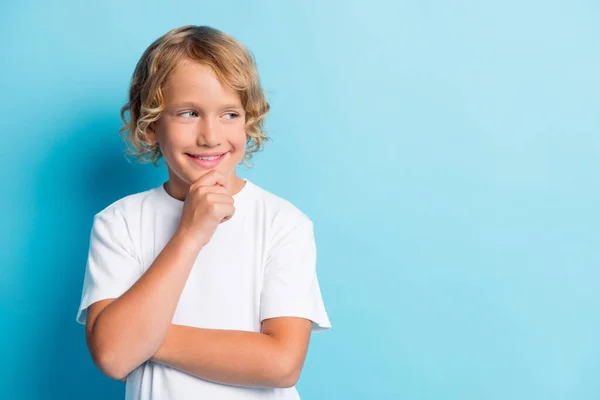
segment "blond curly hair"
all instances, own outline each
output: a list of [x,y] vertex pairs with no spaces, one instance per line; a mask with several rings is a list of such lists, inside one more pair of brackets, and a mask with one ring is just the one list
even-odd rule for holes
[[[267,140],[271,140],[263,127],[264,120],[270,108],[263,91],[253,54],[231,35],[211,27],[189,25],[171,30],[153,42],[144,52],[137,64],[131,80],[128,102],[121,108],[120,115],[124,124],[119,131],[127,146],[126,154],[136,156],[136,162],[151,162],[156,166],[162,155],[159,146],[148,141],[147,129],[150,124],[159,120],[166,106],[163,95],[163,91],[171,73],[181,59],[190,59],[211,67],[220,80],[237,91],[246,114],[245,129],[247,139],[245,156],[242,161],[246,167],[253,168],[246,163],[252,159],[252,155],[262,149]],[[129,120],[125,117],[128,111]]]

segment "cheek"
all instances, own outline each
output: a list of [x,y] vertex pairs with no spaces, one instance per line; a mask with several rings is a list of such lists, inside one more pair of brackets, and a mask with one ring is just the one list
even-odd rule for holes
[[179,126],[177,130],[171,127],[165,127],[162,131],[160,137],[161,148],[163,148],[168,152],[185,146],[189,146],[189,141],[188,137],[192,138],[193,141],[193,136],[180,127]]
[[246,147],[246,143],[247,139],[246,140],[247,135],[246,135],[245,131],[242,130],[242,131],[238,133],[232,138],[231,143],[235,146],[236,150],[236,151],[240,151],[244,152]]

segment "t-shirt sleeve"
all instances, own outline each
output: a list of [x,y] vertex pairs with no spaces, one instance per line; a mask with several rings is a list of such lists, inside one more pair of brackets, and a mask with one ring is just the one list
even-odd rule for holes
[[261,294],[260,321],[271,318],[280,317],[300,317],[313,321],[312,332],[319,332],[332,328],[325,308],[321,293],[316,270],[316,246],[312,221],[308,221],[300,223],[279,236],[268,251],[267,258],[265,265],[263,286]]
[[104,210],[95,216],[91,232],[89,249],[80,304],[76,319],[78,323],[85,324],[87,317],[87,308],[92,304],[100,300],[119,297],[133,285],[141,275],[141,266],[134,255],[132,243],[124,217],[118,209],[110,208]]

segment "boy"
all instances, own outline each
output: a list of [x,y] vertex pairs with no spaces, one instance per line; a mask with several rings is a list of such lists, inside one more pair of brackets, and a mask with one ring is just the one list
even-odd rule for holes
[[316,272],[316,251],[312,220],[289,202],[236,175],[235,166],[259,150],[267,137],[262,128],[269,106],[263,94],[253,56],[231,36],[210,27],[186,26],[166,33],[147,48],[133,73],[128,103],[122,108],[123,134],[139,160],[155,162],[164,157],[170,178],[161,186],[117,200],[94,217],[87,265],[77,321],[86,325],[86,339],[93,361],[108,376],[126,381],[126,399],[300,399],[294,386],[304,363],[311,333],[331,328],[322,298]]

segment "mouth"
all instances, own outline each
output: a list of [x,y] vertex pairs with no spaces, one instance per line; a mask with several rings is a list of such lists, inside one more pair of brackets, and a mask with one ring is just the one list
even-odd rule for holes
[[204,168],[213,168],[217,166],[226,156],[230,152],[227,152],[216,155],[208,156],[202,156],[190,154],[191,153],[186,153],[186,156],[197,165],[198,165]]

